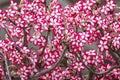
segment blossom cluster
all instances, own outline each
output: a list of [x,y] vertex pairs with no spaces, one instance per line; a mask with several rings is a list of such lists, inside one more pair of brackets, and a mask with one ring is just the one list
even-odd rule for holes
[[[116,4],[114,0],[105,0],[105,4],[101,4],[100,0],[79,0],[74,4],[72,6],[68,5],[63,8],[61,4],[57,0],[53,0],[48,4],[46,4],[46,0],[35,0],[31,1],[27,0],[23,0],[19,3],[15,2],[14,0],[10,0],[10,6],[4,10],[0,9],[0,30],[5,30],[4,38],[0,38],[0,48],[1,52],[0,59],[0,80],[8,79],[33,80],[72,80],[98,80],[102,79],[107,80],[120,80],[120,53],[119,55],[120,49],[120,12],[115,10],[120,8]],[[95,48],[91,48],[91,46],[95,43]],[[87,45],[88,49],[85,49]],[[3,66],[6,65],[7,67]],[[7,63],[4,62],[7,61]]]

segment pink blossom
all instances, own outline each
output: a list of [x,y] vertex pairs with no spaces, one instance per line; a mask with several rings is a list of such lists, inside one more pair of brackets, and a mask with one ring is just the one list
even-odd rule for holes
[[98,48],[101,49],[99,50],[103,52],[104,50],[108,50],[108,46],[107,43],[109,42],[101,40],[100,41],[98,45]]

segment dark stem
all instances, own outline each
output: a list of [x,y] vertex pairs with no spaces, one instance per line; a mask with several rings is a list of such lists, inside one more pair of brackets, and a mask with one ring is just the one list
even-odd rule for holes
[[27,46],[27,33],[25,28],[23,28],[24,37],[23,42],[23,46]]
[[17,24],[9,18],[7,17],[9,21],[15,25],[16,27]]
[[45,38],[46,38],[46,42],[40,54],[40,56],[44,54],[45,49],[48,43],[48,38],[50,33],[50,29],[49,29]]
[[6,73],[8,77],[8,80],[12,80],[10,74],[9,67],[8,66],[8,62],[5,55],[4,54],[0,52],[0,54],[4,60],[5,67],[7,72]]
[[75,27],[75,32],[78,33],[78,29],[79,29],[76,25]]
[[41,71],[34,76],[35,79],[37,80],[38,77],[43,75],[51,71],[57,67],[60,63],[65,54],[66,50],[67,52],[68,47],[66,46],[60,58],[59,59],[51,68],[44,70]]
[[102,36],[104,36],[104,31],[101,27],[99,30]]
[[81,71],[79,74],[82,79],[83,80],[84,80],[83,73]]
[[119,57],[120,59],[120,49],[116,50],[114,48],[113,52],[115,52]]
[[[120,64],[116,66],[113,66],[109,69],[105,71],[100,72],[96,72],[88,66],[85,64],[84,63],[82,59],[77,55],[74,55],[80,60],[78,61],[82,61],[84,66],[85,67],[91,72],[96,75],[100,75],[107,74],[113,70],[113,69],[120,68]],[[74,52],[73,54],[75,54]]]
[[115,53],[111,47],[110,45],[109,47],[109,52],[112,57],[116,62],[119,66],[120,64],[120,59],[118,55],[116,54]]
[[4,29],[8,37],[11,41],[13,40],[12,36],[11,36],[6,28]]
[[[88,80],[94,80],[94,78],[95,74],[91,71],[89,71],[89,76]],[[91,65],[91,70],[93,68]]]
[[90,70],[89,75],[89,76],[88,80],[94,80],[93,75],[94,75]]
[[[11,35],[9,33],[7,29],[4,29],[8,37],[12,42],[13,40],[13,39]],[[22,53],[20,50],[20,48],[16,46],[14,46],[17,51],[21,53]]]

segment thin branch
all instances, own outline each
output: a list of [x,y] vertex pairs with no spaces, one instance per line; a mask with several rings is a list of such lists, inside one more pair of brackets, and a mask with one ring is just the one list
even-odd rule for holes
[[11,36],[6,28],[4,28],[5,31],[7,35],[10,40],[13,40],[12,36]]
[[101,75],[106,74],[112,71],[113,69],[120,68],[120,65],[111,67],[111,68],[105,71],[99,72],[99,73],[92,70],[91,68],[84,64],[84,65],[88,70],[97,75]]
[[107,70],[102,72],[96,73],[98,72],[94,72],[94,74],[101,75],[106,74],[112,71],[113,69],[120,68],[120,65],[116,66],[114,66]]
[[[6,28],[4,28],[5,31],[8,37],[12,42],[13,40],[12,36],[11,36]],[[20,48],[16,46],[14,46],[17,51],[21,53],[22,53],[20,50]]]
[[104,31],[101,27],[99,30],[102,36],[104,36]]
[[[113,69],[120,68],[120,65],[111,67],[111,68],[105,71],[101,72],[99,72],[99,73],[92,70],[91,68],[84,64],[84,65],[88,70],[97,75],[101,75],[106,74],[112,71]],[[83,63],[84,63],[84,62],[83,61]]]
[[4,54],[0,52],[0,54],[3,58],[5,62],[6,71],[7,71],[8,80],[12,80],[10,74],[8,64],[8,62],[5,55]]
[[118,55],[114,53],[113,48],[112,50],[111,46],[109,46],[109,52],[112,57],[116,62],[119,66],[120,64],[120,59]]
[[[93,74],[90,70],[88,80],[94,80],[94,72]],[[90,67],[93,68],[93,66]]]
[[114,48],[113,52],[117,54],[119,57],[120,59],[120,52],[119,54],[120,50],[120,49],[116,50]]
[[[103,28],[99,28],[98,30],[99,30],[102,36],[104,36],[104,32]],[[107,24],[107,26],[109,26],[115,22],[115,21],[114,19],[111,23]]]
[[27,46],[27,33],[24,27],[23,29],[24,37],[23,42],[23,46]]
[[90,67],[85,64],[84,63],[79,56],[75,53],[74,53],[77,58],[78,56],[79,61],[82,61],[84,66],[90,71],[94,74],[97,75],[101,75],[106,74],[112,71],[113,69],[120,68],[120,64],[116,66],[113,66],[109,69],[105,71],[99,72],[100,73],[96,72],[90,68]]
[[43,70],[35,75],[34,77],[37,78],[40,76],[45,74],[51,71],[57,67],[60,63],[65,54],[65,53],[68,48],[69,47],[65,47],[65,48],[61,56],[57,62],[50,68],[45,70]]
[[15,25],[16,27],[17,24],[9,18],[7,17],[9,21]]
[[50,28],[47,33],[46,40],[46,42],[40,54],[40,55],[44,55],[43,54],[48,43],[48,39],[50,32]]

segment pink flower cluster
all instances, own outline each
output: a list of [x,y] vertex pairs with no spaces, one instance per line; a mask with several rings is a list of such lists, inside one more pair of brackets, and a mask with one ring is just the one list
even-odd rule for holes
[[[27,0],[23,0],[19,3],[15,2],[15,0],[10,0],[10,6],[4,10],[0,9],[0,30],[3,30],[5,32],[4,37],[0,35],[0,48],[1,52],[0,57],[0,80],[12,80],[16,79],[25,80],[101,80],[120,80],[120,22],[120,12],[115,10],[120,9],[119,5],[118,7],[114,0],[105,0],[104,4],[99,0],[79,0],[74,4],[72,6],[68,5],[63,8],[61,4],[57,0],[53,0],[48,4],[46,4],[46,0],[35,0],[31,1]],[[93,43],[95,47],[92,47]]]

